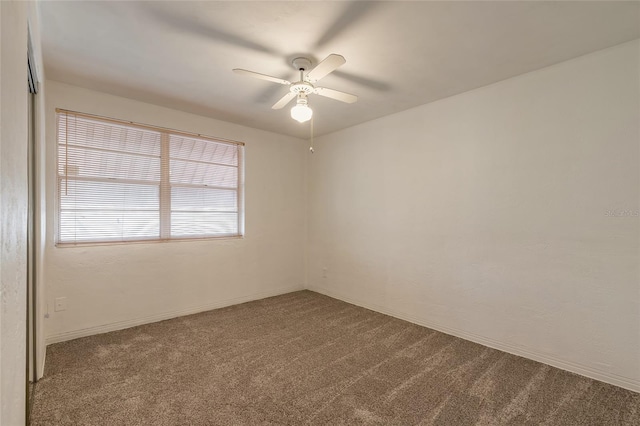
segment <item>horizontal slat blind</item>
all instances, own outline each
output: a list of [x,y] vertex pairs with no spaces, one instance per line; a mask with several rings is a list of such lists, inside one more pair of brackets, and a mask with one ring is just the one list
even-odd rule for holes
[[169,142],[170,147],[171,219],[171,234],[184,236],[205,235],[237,235],[239,231],[238,193],[239,171],[239,147],[235,145],[211,143],[201,139],[174,135],[170,135]]
[[[240,235],[242,229],[240,208],[242,197],[242,144],[184,135],[164,129],[156,129],[62,111],[58,111],[58,243],[79,243],[153,240],[177,238],[196,238]],[[163,143],[168,143],[168,149],[162,149]],[[163,166],[165,160],[170,167]]]

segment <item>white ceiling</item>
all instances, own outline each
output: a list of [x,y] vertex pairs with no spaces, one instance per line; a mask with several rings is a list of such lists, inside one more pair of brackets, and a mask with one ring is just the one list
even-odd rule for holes
[[310,105],[314,110],[316,135],[321,135],[485,85],[640,37],[640,2],[536,2],[266,2],[224,1],[206,2],[103,2],[40,2],[45,71],[47,78],[261,129],[306,138],[309,134],[309,123],[300,124],[289,118],[289,108],[273,111],[270,106],[286,93],[287,87],[234,74],[232,68],[243,68],[287,79],[296,78],[289,60],[303,54],[317,61],[332,53],[342,54],[348,61],[337,71],[323,79],[320,85],[359,95],[359,102],[350,105],[312,95]]

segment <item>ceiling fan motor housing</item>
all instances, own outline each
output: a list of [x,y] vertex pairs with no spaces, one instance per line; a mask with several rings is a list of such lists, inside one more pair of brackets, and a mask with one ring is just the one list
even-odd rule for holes
[[290,87],[290,91],[298,95],[307,95],[314,92],[315,88],[312,84],[306,81],[304,77],[303,72],[311,68],[312,62],[307,58],[300,57],[293,59],[292,64],[296,70],[300,71],[300,81],[293,83]]
[[315,89],[314,86],[307,82],[299,82],[292,84],[290,87],[290,91],[299,95],[302,94],[307,95],[314,92]]

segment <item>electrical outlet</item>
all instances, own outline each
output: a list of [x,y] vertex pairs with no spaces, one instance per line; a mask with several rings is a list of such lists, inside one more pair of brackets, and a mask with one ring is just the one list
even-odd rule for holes
[[322,271],[322,277],[325,278],[327,277],[327,269],[329,268],[325,267],[324,267]]
[[60,297],[55,299],[54,309],[56,312],[61,311],[65,311],[67,308],[67,298],[65,297]]

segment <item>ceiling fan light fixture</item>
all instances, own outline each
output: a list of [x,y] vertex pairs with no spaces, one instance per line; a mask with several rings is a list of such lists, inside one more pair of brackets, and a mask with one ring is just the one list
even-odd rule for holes
[[342,55],[331,54],[309,71],[308,70],[312,64],[308,58],[300,57],[295,58],[292,63],[294,67],[300,74],[299,81],[293,82],[279,78],[238,68],[232,70],[236,73],[284,85],[289,86],[289,91],[270,108],[278,110],[289,104],[294,98],[298,98],[296,104],[291,110],[291,117],[298,122],[303,123],[312,119],[313,111],[308,105],[307,96],[313,94],[333,99],[347,103],[353,103],[357,101],[357,96],[336,90],[322,87],[316,87],[315,83],[338,68],[346,62]]
[[311,119],[313,113],[312,109],[308,106],[306,102],[302,102],[298,101],[298,102],[291,110],[291,117],[298,122],[303,123]]

